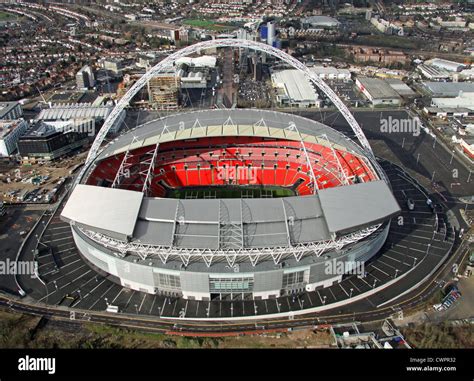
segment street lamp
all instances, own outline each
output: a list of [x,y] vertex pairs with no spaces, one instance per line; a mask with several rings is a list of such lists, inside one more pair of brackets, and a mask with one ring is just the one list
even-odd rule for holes
[[350,288],[350,294],[349,298],[352,298],[353,290],[353,288]]
[[104,299],[107,306],[109,306],[108,299],[106,296]]

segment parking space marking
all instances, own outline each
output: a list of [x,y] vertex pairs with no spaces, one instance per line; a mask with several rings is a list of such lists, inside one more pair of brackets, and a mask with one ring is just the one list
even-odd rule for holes
[[95,301],[88,309],[90,310],[103,298],[115,285],[113,282],[106,291],[98,298]]
[[143,293],[145,294],[142,300],[138,310],[140,312],[146,297],[147,297],[148,294],[147,293]]

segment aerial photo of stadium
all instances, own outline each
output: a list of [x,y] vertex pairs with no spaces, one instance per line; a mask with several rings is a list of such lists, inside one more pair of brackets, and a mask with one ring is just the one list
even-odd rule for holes
[[[72,193],[61,215],[62,219],[71,223],[74,239],[82,255],[100,269],[117,277],[123,286],[150,293],[167,293],[188,299],[201,300],[237,296],[263,299],[330,286],[376,254],[385,242],[391,218],[400,211],[385,174],[376,161],[345,136],[320,123],[283,113],[253,110],[211,110],[178,114],[145,124],[113,141],[96,158]],[[332,259],[343,264],[344,274],[326,273],[325,263]]]
[[[260,370],[266,379],[282,376],[282,369],[304,373],[383,379],[458,379],[473,368],[467,350],[474,348],[474,9],[474,0],[356,0],[119,0],[0,1],[0,230],[0,381],[49,378],[86,380],[100,377],[138,379],[163,372],[187,377],[230,374],[246,380]],[[268,362],[263,351],[238,351],[242,349],[270,349]],[[363,351],[339,351],[333,349],[367,349]]]
[[[152,324],[167,332],[239,332],[338,321],[342,318],[368,320],[400,314],[400,304],[409,304],[418,287],[439,270],[444,270],[455,241],[453,218],[432,201],[427,191],[398,165],[376,157],[358,121],[330,87],[298,60],[278,49],[258,42],[228,38],[200,42],[172,53],[140,77],[115,106],[96,135],[84,163],[66,184],[67,191],[55,208],[41,217],[20,249],[18,259],[33,259],[39,266],[34,278],[19,274],[14,280],[18,292],[48,306],[58,306],[57,316],[67,313],[60,308],[67,307],[84,318],[137,325]],[[305,75],[336,107],[346,122],[344,133],[321,121],[291,112],[242,108],[183,109],[146,119],[111,139],[105,137],[128,108],[130,101],[149,80],[183,57],[216,48],[254,49],[283,61]],[[429,298],[434,289],[427,289],[419,298]]]

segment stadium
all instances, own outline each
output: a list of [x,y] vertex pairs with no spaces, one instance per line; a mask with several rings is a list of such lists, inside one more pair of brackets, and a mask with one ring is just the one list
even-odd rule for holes
[[[152,294],[172,295],[190,300],[221,300],[226,297],[259,300],[329,287],[342,280],[346,273],[353,273],[377,255],[388,235],[391,218],[400,211],[385,174],[377,162],[363,133],[345,106],[323,82],[310,77],[334,102],[356,133],[362,147],[344,135],[321,123],[291,114],[251,109],[206,110],[173,114],[141,125],[101,147],[105,134],[131,98],[146,81],[175,59],[206,47],[229,46],[246,46],[278,56],[300,70],[307,70],[300,62],[276,49],[258,43],[239,40],[216,40],[197,44],[173,54],[143,76],[115,108],[99,133],[83,169],[60,217],[71,225],[74,241],[82,256],[96,268],[110,275],[124,287]],[[343,272],[328,271],[327,263],[342,263]]]
[[210,110],[172,115],[143,125],[113,141],[95,159],[71,195],[61,217],[72,224],[73,238],[82,255],[96,267],[115,276],[123,286],[148,293],[166,293],[196,300],[208,300],[226,294],[265,299],[295,292],[329,286],[341,280],[344,274],[327,273],[325,263],[335,260],[342,263],[348,272],[375,256],[386,240],[390,218],[400,210],[378,164],[350,139],[321,123],[289,114],[255,110]]

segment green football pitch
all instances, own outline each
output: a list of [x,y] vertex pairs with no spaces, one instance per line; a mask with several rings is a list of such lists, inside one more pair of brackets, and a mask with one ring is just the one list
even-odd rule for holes
[[242,198],[274,198],[294,196],[297,194],[292,190],[287,188],[277,187],[247,187],[215,186],[213,187],[187,187],[168,191],[167,196],[169,198],[186,199],[197,199]]

